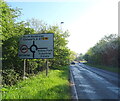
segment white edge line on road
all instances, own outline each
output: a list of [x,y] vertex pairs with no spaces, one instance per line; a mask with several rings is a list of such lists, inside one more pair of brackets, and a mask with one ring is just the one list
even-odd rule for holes
[[75,84],[72,73],[71,68],[70,66],[70,82],[74,85],[71,85],[72,93],[73,93],[72,98],[75,99],[77,100],[75,101],[78,101],[78,95],[76,89]]

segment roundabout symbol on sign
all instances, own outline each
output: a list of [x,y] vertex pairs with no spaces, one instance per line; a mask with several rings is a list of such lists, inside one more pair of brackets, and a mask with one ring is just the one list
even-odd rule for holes
[[36,44],[35,46],[35,41],[33,41],[33,43],[29,49],[30,49],[30,50],[33,54],[33,59],[35,56],[35,52],[39,49],[47,49],[47,47],[39,48],[38,48]]
[[28,49],[27,45],[23,45],[20,47],[20,51],[23,53],[25,53],[29,50]]

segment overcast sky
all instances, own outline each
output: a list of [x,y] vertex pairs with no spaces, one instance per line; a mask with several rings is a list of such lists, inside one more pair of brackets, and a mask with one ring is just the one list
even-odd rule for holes
[[84,54],[89,48],[93,46],[105,35],[113,34],[117,34],[118,32],[118,1],[120,0],[44,0],[44,3],[43,0],[22,0],[15,2],[13,2],[17,0],[5,0],[5,1],[9,2],[7,3],[13,7],[23,8],[22,13],[23,14],[20,19],[21,20],[26,20],[32,18],[36,18],[42,20],[44,20],[46,23],[54,25],[55,24],[60,24],[60,22],[65,22],[61,26],[63,30],[67,30],[68,29],[70,33],[70,37],[68,38],[69,42],[68,47],[72,50],[78,53],[82,53]]

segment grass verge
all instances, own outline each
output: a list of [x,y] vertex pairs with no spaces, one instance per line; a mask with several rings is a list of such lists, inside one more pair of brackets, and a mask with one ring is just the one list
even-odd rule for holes
[[87,63],[85,64],[87,65],[98,68],[112,72],[116,73],[120,73],[120,69],[116,67],[111,67],[99,65],[95,65]]
[[70,91],[68,77],[69,79],[69,70],[67,65],[66,67],[62,67],[62,69],[60,70],[50,70],[48,75],[46,78],[45,73],[46,72],[43,72],[35,76],[20,82],[13,86],[7,86],[2,88],[2,99],[70,99]]

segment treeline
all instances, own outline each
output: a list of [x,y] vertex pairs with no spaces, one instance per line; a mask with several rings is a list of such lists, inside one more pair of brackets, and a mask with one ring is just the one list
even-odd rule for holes
[[[21,59],[18,57],[19,39],[22,35],[30,34],[43,33],[54,33],[54,57],[53,59],[49,59],[49,66],[50,68],[54,68],[66,65],[70,64],[69,63],[73,58],[74,57],[70,54],[72,53],[67,47],[67,42],[68,44],[67,38],[69,35],[68,31],[63,32],[57,25],[53,26],[48,25],[42,21],[35,19],[30,19],[27,21],[22,21],[18,22],[17,20],[21,14],[21,12],[19,8],[14,9],[8,5],[5,1],[1,0],[0,1],[0,5],[1,11],[0,15],[1,17],[0,22],[0,26],[2,30],[0,37],[2,41],[0,44],[0,49],[2,46],[2,84],[5,85],[11,85],[16,84],[16,82],[22,79],[23,79],[23,59]],[[29,76],[37,73],[45,69],[45,60],[41,59],[27,59],[27,61],[26,66],[27,64],[26,72],[26,76],[30,77]]]
[[90,48],[87,52],[87,53],[82,57],[88,61],[88,63],[100,65],[112,67],[118,67],[118,57],[119,53],[120,49],[119,51],[120,43],[120,37],[117,37],[119,36],[115,34],[111,34],[107,36],[103,36],[105,37],[101,39],[94,47]]

